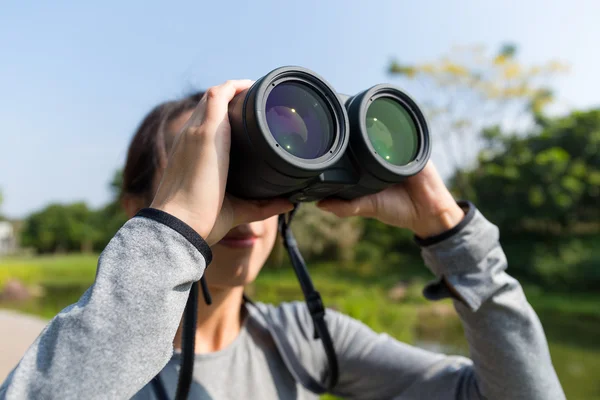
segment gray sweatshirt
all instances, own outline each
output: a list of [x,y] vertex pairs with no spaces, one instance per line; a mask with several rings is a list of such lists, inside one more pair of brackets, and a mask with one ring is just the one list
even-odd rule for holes
[[[518,282],[506,273],[507,262],[499,243],[499,230],[471,206],[459,227],[432,240],[420,242],[425,263],[438,278],[423,291],[429,299],[451,297],[450,285],[460,296],[452,300],[464,326],[470,349],[470,358],[433,353],[399,342],[387,335],[376,333],[360,322],[333,310],[327,310],[326,321],[333,337],[340,368],[340,380],[332,393],[342,397],[361,399],[510,399],[549,400],[565,398],[552,364],[542,326],[526,299]],[[156,399],[150,380],[158,374],[172,397],[175,391],[180,355],[173,352],[173,342],[192,282],[200,279],[206,267],[205,255],[185,237],[168,226],[144,217],[135,217],[123,226],[100,256],[95,282],[76,303],[63,310],[50,322],[0,388],[0,399]],[[320,342],[314,339],[311,319],[303,302],[275,306],[260,304],[256,306],[269,318],[263,319],[252,313],[245,320],[241,333],[231,345],[215,353],[197,355],[190,399],[314,399],[318,397],[293,380],[267,327],[285,332],[295,356],[316,379],[324,381],[327,375],[327,360]]]

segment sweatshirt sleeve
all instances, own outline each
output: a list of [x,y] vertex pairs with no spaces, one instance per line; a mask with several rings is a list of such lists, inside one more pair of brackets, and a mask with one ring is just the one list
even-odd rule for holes
[[565,396],[553,367],[544,331],[536,314],[528,303],[519,283],[506,273],[507,261],[499,243],[499,233],[497,227],[490,223],[471,204],[462,204],[468,211],[464,220],[454,231],[428,241],[420,241],[425,262],[438,278],[425,289],[425,296],[431,299],[453,297],[454,305],[462,322],[470,350],[470,358],[443,355],[410,346],[399,342],[385,334],[377,334],[360,322],[331,310],[327,311],[328,324],[332,332],[340,365],[340,379],[334,393],[347,398],[374,399],[462,399],[563,400]]
[[210,250],[202,238],[180,221],[155,209],[144,217],[139,215],[128,221],[112,239],[99,258],[95,282],[76,303],[66,308],[53,318],[0,387],[0,399],[126,399],[134,395],[166,365],[173,352],[172,343],[182,315],[192,283],[200,279],[211,256]]

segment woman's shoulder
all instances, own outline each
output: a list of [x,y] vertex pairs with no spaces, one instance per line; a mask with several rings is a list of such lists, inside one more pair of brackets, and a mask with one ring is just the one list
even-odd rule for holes
[[[302,366],[313,375],[317,377],[325,373],[327,366],[327,360],[320,341],[314,339],[314,329],[312,320],[306,304],[300,301],[287,302],[276,305],[257,302],[253,305],[248,305],[253,327],[258,323],[264,330],[269,332],[282,357],[289,359],[295,359],[300,362],[294,364]],[[326,315],[330,313],[328,309]]]
[[[253,320],[259,321],[260,325],[271,334],[276,341],[289,343],[291,349],[297,358],[305,365],[316,371],[322,371],[327,365],[326,354],[323,350],[322,342],[315,339],[315,332],[313,322],[306,303],[299,301],[281,303],[277,305],[262,303],[256,303],[254,307],[261,312],[252,312]],[[339,357],[350,350],[363,349],[370,347],[382,340],[388,340],[390,336],[377,333],[360,321],[353,318],[336,310],[328,308],[325,313],[325,320],[331,335],[334,340],[334,346]]]
[[311,318],[307,308],[306,303],[299,301],[285,302],[276,305],[267,303],[257,302],[254,304],[264,318],[260,322],[266,325],[274,326],[278,329],[284,331],[289,335],[301,338],[309,338],[308,332],[313,326]]
[[[276,305],[272,304],[258,302],[254,303],[262,315],[258,317],[265,326],[269,325],[285,333],[290,337],[305,341],[313,341],[314,335],[314,327],[312,319],[306,303],[301,301],[293,301],[291,302],[284,302]],[[347,335],[367,327],[361,322],[345,314],[333,309],[327,308],[325,314],[325,320],[330,331],[335,336],[342,334]]]

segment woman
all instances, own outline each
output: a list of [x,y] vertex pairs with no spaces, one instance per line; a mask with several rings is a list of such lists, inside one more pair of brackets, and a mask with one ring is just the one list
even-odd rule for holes
[[[131,144],[124,176],[124,204],[131,218],[119,231],[100,256],[96,281],[77,303],[57,314],[0,388],[0,399],[43,398],[78,399],[156,398],[156,385],[148,383],[158,374],[168,393],[174,393],[177,377],[179,338],[177,331],[191,284],[205,274],[214,300],[212,306],[199,305],[194,380],[189,398],[200,399],[250,398],[254,399],[287,398],[309,399],[318,397],[293,379],[270,332],[276,329],[285,333],[295,357],[322,384],[328,377],[328,364],[319,340],[314,340],[312,323],[304,304],[255,305],[267,319],[263,319],[242,301],[244,286],[255,279],[272,248],[276,234],[276,215],[290,210],[293,206],[283,199],[250,203],[225,194],[230,136],[227,107],[233,96],[251,86],[250,81],[230,81],[209,89],[203,97],[159,106],[146,117]],[[340,365],[340,380],[331,392],[342,397],[369,399],[564,399],[564,395],[553,368],[542,328],[517,282],[505,273],[506,260],[498,241],[498,230],[469,203],[456,203],[452,198],[431,163],[422,172],[402,184],[354,201],[325,200],[319,206],[341,217],[355,215],[376,218],[390,225],[414,231],[426,264],[439,279],[424,291],[429,298],[451,297],[464,326],[473,359],[446,356],[411,347],[382,334],[377,334],[356,320],[328,309],[326,317]],[[152,212],[133,217],[140,209],[150,204]]]

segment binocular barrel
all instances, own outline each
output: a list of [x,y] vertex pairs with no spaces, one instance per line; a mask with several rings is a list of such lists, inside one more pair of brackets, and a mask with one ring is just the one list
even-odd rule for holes
[[423,114],[415,102],[405,93],[394,86],[383,84],[372,87],[354,96],[339,95],[323,78],[308,69],[297,67],[282,67],[274,70],[258,80],[247,90],[239,94],[229,104],[229,115],[232,131],[231,154],[227,191],[236,196],[249,199],[285,197],[294,202],[309,202],[332,196],[349,199],[380,191],[421,171],[429,160],[431,149],[429,131]]

